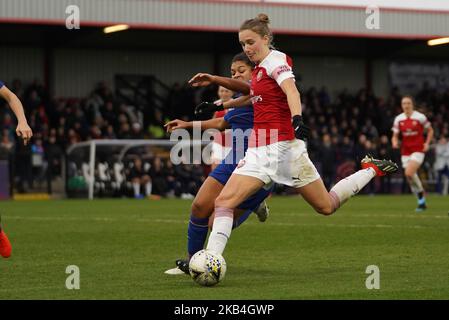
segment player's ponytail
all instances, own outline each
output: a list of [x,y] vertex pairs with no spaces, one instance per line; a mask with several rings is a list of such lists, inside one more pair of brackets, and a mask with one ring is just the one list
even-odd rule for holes
[[273,35],[269,27],[270,21],[269,16],[263,13],[259,13],[256,18],[245,20],[241,26],[239,31],[248,30],[250,30],[260,35],[261,37],[268,36],[269,40],[268,44],[270,48],[270,49],[274,49],[273,40]]

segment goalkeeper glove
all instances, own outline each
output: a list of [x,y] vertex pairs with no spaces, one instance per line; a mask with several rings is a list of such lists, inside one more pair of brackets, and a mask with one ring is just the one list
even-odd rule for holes
[[195,115],[197,115],[211,112],[220,111],[224,110],[224,108],[221,100],[218,100],[214,102],[201,102],[200,104],[196,106],[195,111]]
[[304,141],[307,140],[307,139],[309,135],[309,129],[304,123],[302,119],[302,116],[298,115],[294,115],[292,119],[292,124],[295,134],[295,136],[296,138]]

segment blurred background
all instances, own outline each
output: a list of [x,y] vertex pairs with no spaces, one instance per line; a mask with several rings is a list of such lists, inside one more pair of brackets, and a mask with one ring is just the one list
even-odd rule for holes
[[[391,128],[395,116],[401,112],[401,95],[410,94],[416,98],[417,109],[426,115],[435,129],[435,140],[419,173],[427,191],[447,194],[448,153],[435,152],[449,149],[449,44],[429,45],[429,40],[449,37],[449,5],[439,1],[334,1],[232,1],[194,0],[190,1],[112,0],[2,0],[0,7],[0,78],[21,100],[34,135],[30,144],[24,147],[15,136],[16,119],[4,101],[0,100],[0,198],[134,197],[132,182],[141,183],[142,195],[154,199],[165,197],[193,198],[211,168],[204,164],[171,164],[170,145],[162,125],[171,119],[194,120],[193,109],[199,102],[217,100],[217,88],[192,89],[186,83],[195,73],[204,72],[228,76],[232,57],[241,51],[237,36],[240,23],[262,12],[270,16],[275,47],[293,57],[297,84],[302,96],[304,118],[312,131],[308,146],[309,154],[329,188],[341,178],[358,169],[360,160],[368,152],[379,158],[390,158],[400,163],[399,151],[391,149]],[[401,171],[383,180],[373,180],[363,193],[410,193]],[[293,191],[279,185],[274,192],[288,195]],[[121,31],[107,33],[105,27],[121,25]],[[147,181],[153,181],[150,195],[145,188]],[[92,150],[93,140],[99,141]],[[437,165],[447,160],[447,166]]]

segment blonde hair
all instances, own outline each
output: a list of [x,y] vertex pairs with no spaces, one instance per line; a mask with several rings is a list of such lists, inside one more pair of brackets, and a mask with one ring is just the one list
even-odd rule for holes
[[268,36],[269,40],[268,44],[270,48],[274,49],[273,42],[273,35],[269,27],[270,21],[268,15],[267,15],[263,13],[259,13],[256,18],[249,19],[243,22],[241,26],[239,31],[248,30],[250,30],[256,33],[262,37],[267,36]]

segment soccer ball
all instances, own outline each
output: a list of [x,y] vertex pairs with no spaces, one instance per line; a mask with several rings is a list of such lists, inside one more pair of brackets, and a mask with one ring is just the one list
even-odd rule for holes
[[189,266],[190,275],[194,281],[202,286],[213,286],[217,284],[222,281],[225,275],[226,271],[226,263],[223,257],[219,254],[214,253],[206,250],[201,250],[193,255],[190,261]]

